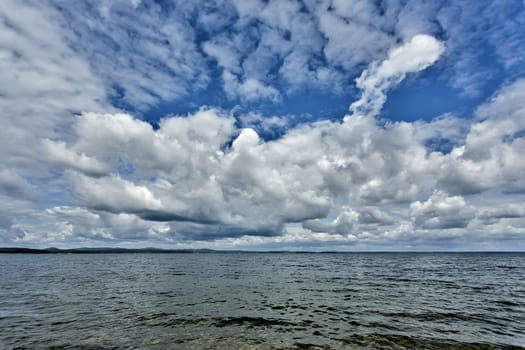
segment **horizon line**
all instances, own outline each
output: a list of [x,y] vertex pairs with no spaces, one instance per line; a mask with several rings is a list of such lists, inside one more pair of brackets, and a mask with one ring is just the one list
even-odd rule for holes
[[135,248],[113,247],[86,247],[64,248],[51,247],[41,248],[17,247],[0,247],[0,253],[8,254],[10,253],[57,254],[64,253],[81,254],[136,253],[165,253],[259,253],[311,253],[320,254],[324,253],[341,254],[350,253],[348,254],[381,253],[408,253],[417,254],[425,253],[442,254],[483,253],[487,254],[494,253],[525,253],[525,250],[285,250],[281,249],[277,250],[222,249],[200,248],[163,248],[153,247]]

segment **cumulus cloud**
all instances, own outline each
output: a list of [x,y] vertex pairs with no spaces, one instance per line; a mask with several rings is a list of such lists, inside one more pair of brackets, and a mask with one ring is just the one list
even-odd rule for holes
[[355,233],[358,226],[360,215],[358,212],[349,208],[345,208],[333,221],[326,223],[323,222],[318,219],[305,221],[303,223],[303,227],[314,232],[324,232],[332,234],[338,234],[347,236]]
[[395,221],[393,217],[389,214],[380,210],[379,208],[375,207],[371,207],[369,208],[365,208],[360,211],[359,215],[359,219],[361,223],[386,225],[393,224]]
[[454,193],[472,194],[481,192],[495,186],[502,186],[504,191],[520,193],[524,190],[523,174],[525,174],[525,159],[522,151],[524,144],[523,132],[525,128],[524,119],[525,111],[524,94],[525,80],[518,80],[502,89],[489,101],[478,108],[477,113],[478,120],[472,124],[463,145],[456,147],[443,164],[443,170],[440,175],[440,184],[445,188]]
[[94,158],[88,157],[83,153],[79,153],[67,148],[66,142],[55,142],[45,138],[42,142],[42,158],[49,162],[69,168],[74,169],[91,176],[101,176],[109,174],[109,167]]
[[55,206],[32,215],[37,219],[33,222],[19,221],[13,223],[9,232],[9,236],[3,236],[4,241],[10,239],[11,244],[19,244],[39,246],[51,244],[58,247],[83,246],[107,246],[109,242],[119,241],[119,245],[134,247],[136,242],[143,242],[147,240],[154,240],[160,245],[174,243],[173,239],[167,234],[170,229],[168,224],[146,221],[132,214],[114,214],[106,212],[99,212],[71,206]]
[[[346,198],[363,207],[357,214],[362,225],[384,225],[392,223],[392,217],[372,205],[408,202],[428,186],[424,182],[440,156],[436,154],[429,154],[415,135],[414,127],[406,122],[380,126],[374,118],[365,116],[349,116],[342,122],[320,122],[292,129],[280,139],[264,142],[252,128],[236,129],[234,117],[216,110],[202,110],[191,116],[166,118],[155,131],[150,125],[127,115],[86,114],[77,118],[76,139],[72,146],[76,150],[92,157],[106,159],[115,166],[127,163],[129,173],[122,173],[120,177],[89,178],[84,176],[72,176],[73,190],[78,195],[82,205],[99,210],[128,213],[151,219],[185,221],[232,228],[231,234],[244,231],[253,234],[279,234],[286,223],[319,219],[327,216],[338,200]],[[342,212],[328,231],[347,234],[353,229],[350,217]],[[104,193],[112,193],[116,189],[111,201],[105,201]],[[141,198],[131,196],[132,192],[144,194]],[[118,155],[118,159],[112,163],[110,155]],[[223,229],[209,228],[224,235]]]
[[462,228],[466,227],[475,216],[475,210],[467,204],[463,197],[459,196],[448,196],[445,192],[435,191],[425,202],[417,201],[410,205],[410,215],[413,219],[416,226],[426,229],[441,229]]
[[488,224],[493,224],[497,222],[501,219],[514,219],[521,218],[525,217],[525,207],[515,204],[511,204],[505,206],[501,208],[490,209],[486,209],[480,212],[478,216],[479,219]]
[[376,231],[382,226],[394,224],[395,222],[394,218],[389,214],[376,207],[364,207],[357,210],[347,207],[339,209],[339,214],[332,221],[328,222],[319,219],[304,221],[302,227],[313,232],[323,232],[333,234],[339,234],[347,237],[354,238],[361,236],[363,232]]
[[130,240],[154,238],[160,241],[167,238],[166,234],[169,230],[169,226],[164,223],[151,222],[143,220],[132,214],[115,214],[104,212],[94,212],[82,208],[66,206],[51,207],[46,212],[49,218],[57,222],[61,227],[70,229],[77,239],[97,240],[109,241],[117,238],[123,240]]
[[162,203],[152,193],[147,187],[138,185],[115,176],[104,177],[98,180],[88,177],[80,175],[72,175],[72,180],[73,188],[75,192],[80,198],[82,202],[92,208],[118,213],[123,212],[138,213],[158,210],[162,208]]

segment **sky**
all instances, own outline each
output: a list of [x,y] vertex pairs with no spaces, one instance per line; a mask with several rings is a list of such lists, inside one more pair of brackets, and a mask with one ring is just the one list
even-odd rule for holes
[[210,1],[84,0],[1,0],[0,9],[0,246],[39,247],[135,247],[337,251],[416,251],[525,250],[525,1],[509,0],[426,1],[422,0],[214,0]]

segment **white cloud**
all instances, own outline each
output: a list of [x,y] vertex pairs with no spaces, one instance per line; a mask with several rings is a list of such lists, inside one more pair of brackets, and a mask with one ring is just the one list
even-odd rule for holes
[[[525,36],[519,29],[523,24],[523,20],[525,13],[525,6],[518,1],[509,2],[504,0],[481,0],[474,3],[467,2],[448,4],[438,9],[433,16],[447,36],[448,57],[446,63],[449,68],[446,77],[454,87],[460,90],[467,96],[476,98],[483,97],[487,90],[491,88],[492,82],[502,73],[508,76],[515,76],[515,69],[524,64]],[[493,55],[490,59],[495,65],[486,65],[487,54]]]
[[525,127],[525,88],[525,80],[518,80],[500,91],[489,101],[478,108],[477,113],[478,120],[472,124],[465,140],[465,144],[456,148],[444,164],[440,176],[440,181],[443,186],[454,193],[477,193],[495,186],[503,186],[505,191],[514,192],[524,192],[525,184],[523,180],[525,172],[525,157],[522,150],[525,145],[523,134]]
[[34,175],[37,168],[34,163],[35,157],[35,142],[40,138],[48,138],[63,137],[62,132],[71,122],[71,114],[86,110],[97,111],[104,109],[113,112],[112,108],[105,103],[106,95],[100,80],[92,72],[88,62],[80,57],[64,42],[66,34],[60,31],[53,20],[58,13],[42,3],[33,3],[5,0],[0,5],[0,117],[2,121],[0,132],[1,148],[0,161],[3,166],[14,168],[23,175]]
[[267,99],[276,102],[280,99],[280,94],[278,90],[270,86],[265,85],[259,81],[255,79],[250,78],[236,86],[236,95],[240,96],[242,101],[252,101],[261,100]]
[[395,42],[394,38],[386,32],[374,27],[374,23],[362,23],[358,21],[348,21],[331,11],[324,11],[319,18],[319,27],[321,32],[327,37],[328,41],[323,50],[324,54],[329,61],[335,65],[339,65],[350,71],[358,65],[377,57]]
[[240,73],[240,55],[236,48],[231,46],[231,41],[225,40],[222,42],[215,41],[217,42],[208,41],[203,43],[202,47],[204,51],[209,56],[215,59],[220,67],[230,72],[236,73]]
[[475,210],[467,204],[463,197],[459,196],[448,196],[445,192],[436,191],[424,202],[416,201],[410,205],[410,215],[413,219],[416,226],[425,229],[442,229],[465,228],[475,216]]
[[79,197],[82,202],[92,208],[118,213],[123,212],[138,213],[159,210],[162,208],[162,204],[145,185],[137,185],[129,181],[124,180],[116,176],[110,176],[96,179],[78,174],[71,174],[70,176],[74,191]]
[[410,41],[390,51],[387,58],[380,63],[374,63],[367,69],[366,69],[356,81],[357,86],[363,91],[360,99],[352,104],[350,108],[353,114],[377,115],[386,100],[386,90],[397,84],[404,79],[406,74],[420,71],[430,66],[441,56],[444,51],[444,44],[431,36],[427,35],[415,35]]
[[66,44],[73,48],[78,55],[89,61],[92,70],[102,80],[105,90],[119,102],[140,110],[146,110],[159,102],[179,99],[204,88],[208,82],[205,59],[199,51],[195,38],[195,31],[188,22],[188,16],[195,4],[190,3],[186,6],[180,6],[179,10],[166,12],[170,6],[162,8],[161,4],[130,3],[126,0],[100,3],[96,1],[76,2],[66,3],[60,2],[55,5],[60,8],[60,12],[51,18],[51,23],[59,23],[68,35]]
[[120,246],[134,247],[137,241],[139,245],[146,240],[153,240],[158,244],[173,244],[173,240],[169,233],[170,229],[167,223],[152,222],[143,220],[132,214],[114,214],[106,212],[94,212],[83,208],[68,206],[56,206],[33,215],[37,219],[33,222],[20,221],[12,225],[10,232],[12,236],[11,244],[25,244],[39,247],[51,245],[61,247],[82,246],[107,246],[109,242],[118,241]]
[[58,165],[77,170],[91,176],[103,176],[109,174],[109,167],[94,158],[86,156],[84,153],[79,153],[67,148],[66,142],[55,142],[45,138],[42,142],[42,157],[49,162]]
[[[379,126],[373,118],[360,116],[349,117],[343,122],[322,122],[293,129],[281,138],[265,143],[252,128],[240,130],[233,127],[234,119],[230,116],[223,116],[216,110],[204,110],[190,116],[169,118],[163,121],[157,131],[146,124],[127,115],[109,115],[87,114],[79,117],[76,128],[77,138],[71,147],[79,152],[101,159],[110,159],[112,155],[118,155],[118,162],[113,162],[114,167],[125,162],[131,170],[126,180],[113,177],[93,178],[72,174],[73,188],[81,200],[81,204],[98,209],[136,214],[144,218],[191,221],[236,228],[236,233],[244,230],[255,233],[278,234],[283,224],[325,217],[336,200],[351,197],[354,203],[364,205],[406,202],[418,194],[420,180],[425,178],[425,172],[433,169],[425,149],[414,136],[414,129],[407,123],[392,124],[386,128]],[[375,208],[363,208],[360,215],[364,223],[386,224],[391,221],[390,216]],[[135,186],[147,192],[151,198],[131,198],[129,194]],[[341,217],[336,226],[346,230],[346,221]],[[104,208],[105,193],[114,193]],[[142,204],[148,199],[155,198],[154,205]]]

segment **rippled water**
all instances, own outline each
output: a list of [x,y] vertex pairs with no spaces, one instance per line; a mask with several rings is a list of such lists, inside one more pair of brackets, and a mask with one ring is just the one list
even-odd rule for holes
[[510,349],[525,345],[525,254],[280,254],[215,253],[211,254],[148,254],[46,255],[0,254],[0,349],[203,349],[210,348],[243,349],[315,349],[319,348],[378,349]]

